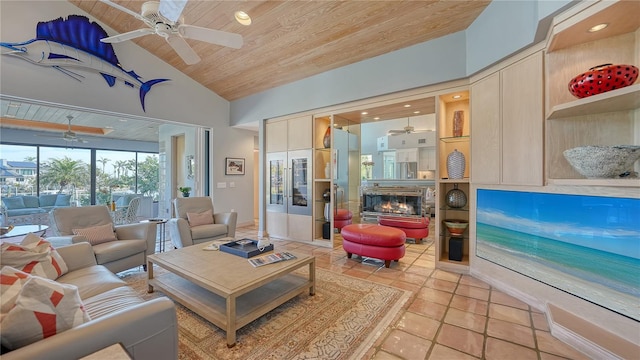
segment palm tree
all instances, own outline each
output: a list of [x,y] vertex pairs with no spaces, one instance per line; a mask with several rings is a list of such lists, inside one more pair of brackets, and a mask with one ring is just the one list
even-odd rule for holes
[[42,185],[54,187],[59,187],[58,193],[62,193],[65,187],[70,185],[74,187],[87,185],[89,181],[89,172],[88,165],[80,160],[74,160],[66,156],[61,159],[50,159],[45,165],[41,171],[40,176],[40,182]]
[[118,160],[117,162],[116,160],[114,167],[116,171],[116,178],[120,178],[120,176],[124,174],[126,168],[126,164],[127,162],[123,160]]
[[102,157],[99,159],[95,161],[102,164],[102,173],[106,172],[105,171],[105,167],[107,163],[111,161],[111,160],[107,158]]

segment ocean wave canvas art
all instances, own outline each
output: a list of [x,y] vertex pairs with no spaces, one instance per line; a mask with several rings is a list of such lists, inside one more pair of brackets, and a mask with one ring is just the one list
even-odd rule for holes
[[477,256],[633,319],[640,320],[640,199],[508,191],[479,189],[477,194],[476,249]]

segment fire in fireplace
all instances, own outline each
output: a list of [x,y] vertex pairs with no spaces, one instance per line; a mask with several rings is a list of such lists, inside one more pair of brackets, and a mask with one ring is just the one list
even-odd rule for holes
[[420,187],[385,187],[374,186],[370,187],[363,187],[361,190],[361,216],[364,221],[375,221],[380,215],[391,216],[418,217],[423,217],[423,211],[424,189]]

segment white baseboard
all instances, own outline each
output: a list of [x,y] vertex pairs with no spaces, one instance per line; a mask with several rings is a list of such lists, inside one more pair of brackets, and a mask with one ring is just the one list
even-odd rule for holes
[[552,335],[560,340],[584,353],[594,359],[607,359],[618,360],[635,358],[640,352],[640,345],[632,343],[595,325],[568,311],[560,308],[553,304],[548,304],[546,314],[548,322]]

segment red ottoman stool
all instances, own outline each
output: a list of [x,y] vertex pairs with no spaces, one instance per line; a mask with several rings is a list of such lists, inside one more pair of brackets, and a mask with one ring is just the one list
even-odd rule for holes
[[397,261],[405,255],[405,245],[406,237],[405,233],[401,230],[390,227],[373,224],[351,224],[343,227],[341,232],[343,239],[343,247],[347,254],[347,258],[351,258],[352,254],[384,260],[386,269],[390,267],[391,260]]
[[340,230],[345,226],[351,224],[352,224],[352,212],[346,209],[336,209],[334,212],[334,227]]
[[426,217],[417,218],[397,217],[381,217],[377,220],[380,225],[393,227],[401,230],[405,233],[406,237],[415,239],[415,244],[420,244],[423,238],[427,237],[429,233],[429,219]]

